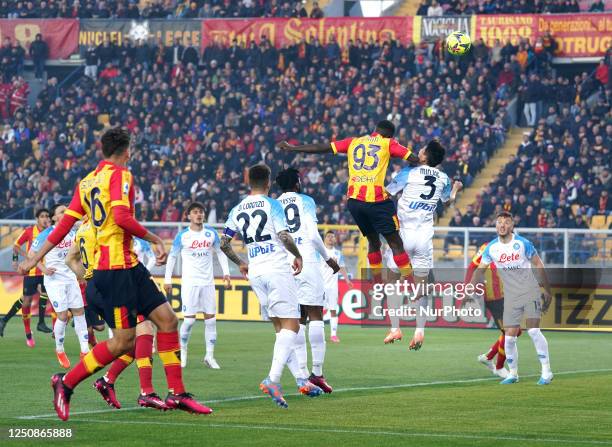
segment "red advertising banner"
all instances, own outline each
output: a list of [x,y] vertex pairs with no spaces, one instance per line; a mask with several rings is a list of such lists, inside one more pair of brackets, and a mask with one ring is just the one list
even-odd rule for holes
[[509,38],[514,45],[522,38],[528,38],[533,45],[536,39],[549,32],[558,43],[557,57],[594,57],[603,56],[612,41],[612,14],[559,14],[557,15],[480,15],[476,16],[475,30],[474,37],[483,39],[487,45],[492,45],[497,38],[504,44]]
[[278,48],[298,43],[303,40],[309,42],[314,38],[318,39],[321,44],[326,44],[333,36],[341,47],[346,47],[350,40],[360,39],[366,42],[373,40],[398,40],[405,44],[412,40],[413,17],[356,18],[341,17],[337,18],[311,19],[288,18],[268,19],[202,20],[202,45],[206,46],[213,42],[229,46],[235,37],[241,45],[247,45],[252,40],[259,42],[265,36]]
[[35,38],[38,33],[42,34],[43,38],[49,47],[49,59],[66,59],[78,49],[79,25],[78,20],[72,19],[52,19],[48,20],[24,19],[0,19],[0,40],[3,41],[7,36],[12,41],[17,40],[26,51],[27,54],[31,43]]

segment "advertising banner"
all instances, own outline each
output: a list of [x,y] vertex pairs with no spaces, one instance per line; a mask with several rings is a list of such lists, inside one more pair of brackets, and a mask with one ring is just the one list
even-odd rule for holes
[[603,56],[612,41],[612,14],[549,14],[547,15],[478,15],[476,18],[474,38],[482,38],[487,45],[492,46],[497,38],[504,44],[509,38],[513,44],[517,44],[521,38],[528,38],[533,45],[538,37],[542,37],[548,32],[558,42],[556,57],[574,57],[578,58]]
[[80,28],[78,42],[81,47],[96,46],[102,44],[105,38],[120,44],[127,38],[133,41],[142,40],[147,40],[149,44],[156,43],[160,41],[166,46],[171,46],[177,38],[183,46],[194,46],[200,49],[201,41],[201,20],[118,20],[86,19],[80,21]]
[[239,44],[247,44],[252,40],[259,43],[264,36],[272,42],[278,48],[295,44],[303,40],[309,42],[316,37],[321,44],[327,44],[333,36],[341,47],[346,47],[350,41],[360,39],[365,42],[372,40],[398,40],[405,44],[412,40],[412,17],[355,18],[351,17],[338,17],[320,19],[276,18],[221,20],[202,20],[202,37],[204,46],[214,42],[224,45],[230,45],[234,38],[238,40]]
[[472,25],[476,16],[445,16],[433,17],[419,16],[414,18],[413,37],[414,42],[417,43],[424,41],[435,41],[442,37],[444,38],[454,31],[459,31],[471,35],[472,33]]
[[28,53],[30,45],[35,39],[36,35],[40,33],[47,44],[49,48],[49,59],[66,59],[71,55],[76,52],[78,43],[79,21],[74,19],[51,19],[47,20],[33,19],[0,19],[0,42],[8,37],[13,41],[17,40],[26,51]]

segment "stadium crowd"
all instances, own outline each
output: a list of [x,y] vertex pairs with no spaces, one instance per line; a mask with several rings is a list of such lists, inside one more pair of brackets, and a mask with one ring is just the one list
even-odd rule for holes
[[595,12],[604,12],[606,3],[602,0],[596,0],[590,1],[588,7],[581,7],[581,2],[577,0],[422,0],[419,5],[416,15],[433,17],[445,15],[497,14],[527,14],[560,13]]
[[345,181],[348,174],[345,159],[329,156],[322,158],[290,158],[274,147],[282,139],[303,142],[321,141],[369,132],[382,116],[397,123],[399,141],[416,147],[435,136],[451,149],[445,168],[449,174],[469,184],[488,156],[504,141],[507,118],[504,107],[516,85],[505,82],[504,71],[517,68],[514,54],[506,59],[514,68],[490,57],[490,50],[477,44],[472,56],[457,60],[447,59],[442,49],[399,45],[395,42],[355,42],[344,54],[334,40],[325,46],[315,41],[277,50],[265,39],[259,44],[251,43],[248,48],[211,46],[205,50],[201,67],[187,60],[172,66],[163,54],[171,49],[141,45],[134,47],[112,47],[107,60],[98,47],[94,62],[100,67],[95,80],[85,77],[59,94],[57,80],[52,76],[33,107],[10,107],[2,134],[2,188],[5,193],[2,213],[4,217],[33,204],[56,202],[58,196],[67,195],[76,179],[93,166],[98,157],[95,136],[105,123],[126,125],[133,134],[135,147],[132,166],[139,189],[136,206],[142,220],[178,220],[187,202],[195,198],[211,205],[209,220],[221,220],[243,190],[243,167],[264,160],[276,171],[292,162],[304,173],[305,189],[321,205],[321,222],[348,223],[344,205]]
[[316,2],[308,14],[301,0],[238,0],[234,1],[224,0],[151,0],[146,2],[144,7],[140,7],[141,2],[133,0],[83,0],[79,1],[55,0],[30,1],[14,0],[0,0],[0,18],[24,19],[29,18],[96,18],[105,19],[109,18],[128,19],[203,18],[271,17],[305,17],[320,18],[325,15]]

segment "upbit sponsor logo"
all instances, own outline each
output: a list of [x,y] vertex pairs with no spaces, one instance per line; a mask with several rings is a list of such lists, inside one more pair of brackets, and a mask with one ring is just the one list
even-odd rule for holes
[[276,251],[276,247],[272,244],[268,244],[264,246],[257,246],[250,248],[249,249],[249,258],[253,258],[261,254],[265,254],[274,252]]
[[413,210],[418,210],[420,209],[426,211],[435,211],[436,207],[436,204],[429,204],[425,202],[422,202],[414,201],[409,203],[408,207]]

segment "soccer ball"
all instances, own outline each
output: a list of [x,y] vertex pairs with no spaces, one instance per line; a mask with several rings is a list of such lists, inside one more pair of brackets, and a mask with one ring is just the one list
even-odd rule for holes
[[455,55],[462,55],[468,52],[470,48],[471,44],[471,40],[468,34],[458,31],[454,31],[446,38],[446,42],[447,48],[449,53]]

